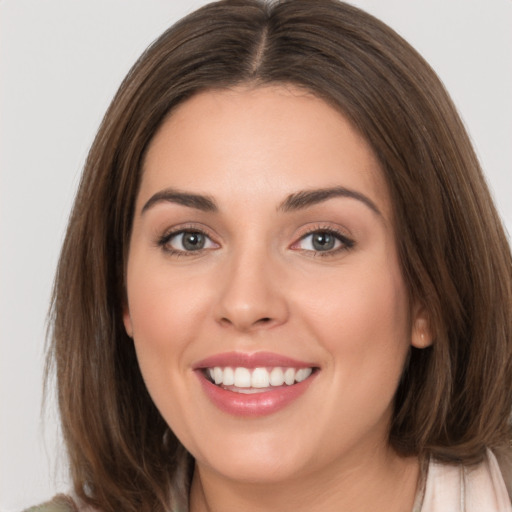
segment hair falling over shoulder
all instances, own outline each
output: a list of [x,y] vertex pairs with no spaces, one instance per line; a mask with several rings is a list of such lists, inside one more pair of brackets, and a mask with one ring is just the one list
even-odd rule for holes
[[464,126],[442,84],[430,67],[406,42],[380,21],[352,6],[333,0],[288,0],[269,2],[254,0],[226,0],[207,5],[178,22],[153,43],[132,68],[107,111],[87,159],[66,234],[56,276],[51,313],[51,337],[48,357],[50,373],[55,372],[62,425],[76,494],[88,504],[104,511],[185,511],[193,461],[162,418],[148,394],[139,370],[133,343],[123,328],[122,313],[125,300],[124,274],[134,207],[146,148],[162,122],[176,106],[200,91],[245,84],[291,84],[307,89],[341,111],[369,142],[383,168],[394,206],[398,247],[409,296],[427,308],[435,338],[432,348],[412,349],[396,395],[390,442],[399,453],[469,464],[480,461],[488,447],[507,456],[511,437],[509,421],[512,401],[512,263],[507,240]]

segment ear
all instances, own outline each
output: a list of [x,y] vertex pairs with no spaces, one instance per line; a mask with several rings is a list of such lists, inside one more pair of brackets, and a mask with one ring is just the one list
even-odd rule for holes
[[129,313],[129,308],[127,304],[125,304],[123,308],[123,321],[126,333],[131,338],[133,338],[133,329],[130,312]]
[[423,305],[416,305],[413,311],[411,341],[411,345],[416,348],[423,349],[433,344],[431,324],[428,312]]

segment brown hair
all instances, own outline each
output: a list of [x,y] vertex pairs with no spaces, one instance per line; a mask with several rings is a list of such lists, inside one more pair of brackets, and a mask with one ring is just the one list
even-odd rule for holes
[[123,328],[124,270],[135,202],[146,148],[165,117],[179,104],[199,91],[245,84],[291,83],[311,91],[342,112],[367,139],[380,161],[393,200],[397,243],[410,298],[421,302],[427,309],[435,339],[432,347],[422,350],[412,348],[397,394],[389,441],[399,453],[469,464],[481,460],[487,447],[497,449],[507,446],[510,436],[509,416],[512,402],[511,254],[467,133],[439,79],[424,60],[390,28],[364,12],[334,0],[288,0],[272,3],[255,0],[227,0],[205,6],[171,27],[139,59],[122,84],[103,121],[86,162],[57,271],[52,310],[53,333],[48,359],[55,364],[60,412],[76,492],[83,499],[105,511],[155,511],[185,505],[193,462],[151,402],[140,373],[133,345]]

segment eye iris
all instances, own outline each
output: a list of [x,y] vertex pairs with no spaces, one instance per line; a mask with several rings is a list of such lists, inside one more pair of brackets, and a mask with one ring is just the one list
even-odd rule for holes
[[191,251],[198,250],[204,248],[205,242],[205,237],[201,233],[193,232],[184,232],[182,238],[182,242],[184,249]]
[[320,251],[324,251],[329,250],[334,248],[335,244],[335,237],[329,233],[325,232],[319,232],[312,235],[312,244],[315,250]]

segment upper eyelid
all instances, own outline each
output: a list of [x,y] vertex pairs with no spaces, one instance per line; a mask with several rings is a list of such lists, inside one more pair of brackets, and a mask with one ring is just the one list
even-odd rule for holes
[[213,239],[217,236],[209,229],[202,224],[198,225],[195,223],[185,223],[183,224],[179,224],[175,226],[170,227],[164,230],[162,234],[159,238],[175,236],[181,233],[186,232],[195,232],[203,234]]
[[[170,252],[187,254],[190,251],[183,251],[179,249],[171,249],[168,245],[172,239],[184,233],[191,232],[200,233],[209,239],[215,246],[220,246],[217,238],[213,235],[210,230],[203,226],[199,227],[194,223],[190,224],[186,223],[184,224],[180,224],[169,228],[165,230],[160,234],[156,234],[155,241],[155,245],[160,248]],[[204,250],[210,250],[213,248],[205,248],[190,252],[200,253]]]
[[[161,235],[157,236],[158,244],[166,243],[175,236],[187,232],[195,232],[200,233],[207,237],[214,243],[218,245],[222,244],[222,237],[219,236],[212,230],[200,223],[191,222],[176,225],[165,230]],[[353,236],[345,232],[346,230],[323,223],[319,224],[310,223],[310,225],[304,226],[294,238],[289,247],[291,247],[308,236],[320,232],[327,232],[338,238],[343,244],[352,246],[356,244]]]
[[301,240],[316,233],[328,233],[332,235],[342,242],[346,244],[348,243],[353,244],[356,242],[353,239],[346,235],[336,230],[330,229],[315,229],[305,233],[299,237],[296,243]]
[[[341,229],[325,225],[317,225],[306,230],[290,245],[290,249],[302,252],[321,255],[326,257],[335,255],[341,252],[353,249],[356,245],[356,241],[353,236],[346,234]],[[321,232],[332,234],[341,244],[339,247],[324,251],[316,251],[312,249],[304,249],[297,247],[299,244],[309,236]]]
[[[158,237],[155,244],[157,248],[174,257],[183,256],[190,257],[195,255],[197,256],[201,254],[205,251],[209,251],[218,248],[219,244],[204,230],[202,230],[195,228],[176,228],[178,229],[169,230],[164,234],[162,236]],[[194,250],[189,250],[172,247],[171,242],[175,237],[181,236],[186,233],[198,233],[206,237],[215,247],[204,247]]]
[[311,223],[298,230],[299,234],[297,239],[301,239],[304,237],[314,233],[321,232],[326,232],[331,233],[344,239],[354,241],[353,235],[345,228],[339,227],[324,223],[317,224]]

